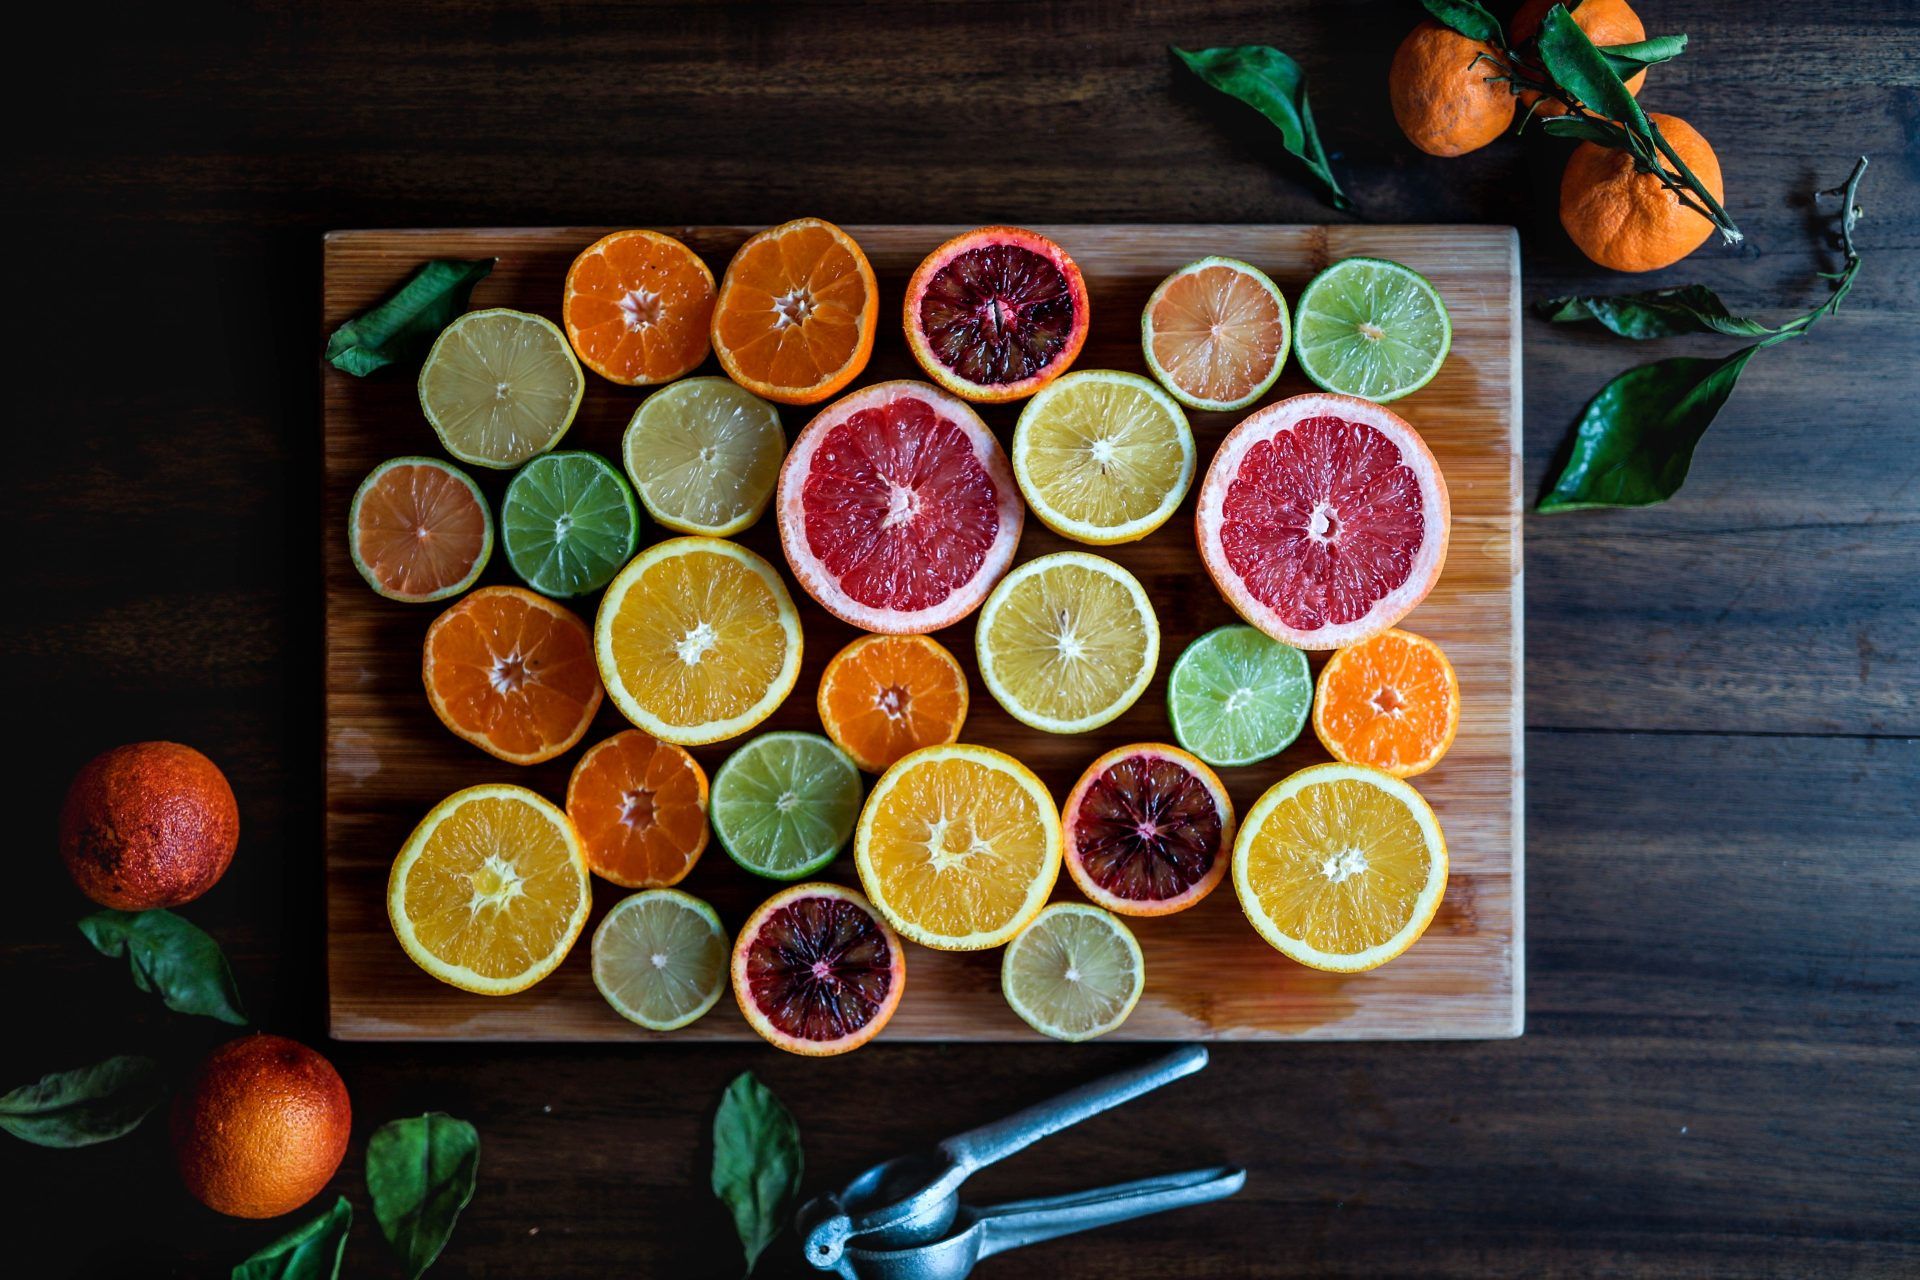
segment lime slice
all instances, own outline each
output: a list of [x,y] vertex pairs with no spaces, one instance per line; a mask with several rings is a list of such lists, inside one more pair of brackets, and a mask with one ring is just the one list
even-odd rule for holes
[[617,470],[599,455],[586,452],[557,452],[533,459],[512,478],[502,503],[499,534],[510,566],[533,590],[551,597],[578,596],[604,587],[635,552],[639,535],[639,516],[632,492]]
[[680,380],[652,394],[635,412],[623,439],[623,461],[648,515],[665,527],[682,533],[729,536],[745,530],[765,512],[778,478],[786,444],[776,408],[723,377],[699,377]]
[[561,329],[542,317],[505,308],[465,313],[443,330],[430,350],[419,376],[418,393],[423,411],[449,453],[465,463],[501,469],[513,467],[556,446],[572,422],[584,392],[585,377]]
[[732,753],[713,777],[709,808],[710,822],[723,848],[743,869],[781,881],[801,878],[828,865],[850,839],[862,800],[860,773],[850,757],[823,736],[798,732],[770,732],[756,737]]
[[614,904],[596,930],[590,943],[593,982],[610,1005],[622,1016],[650,1030],[668,1031],[689,1025],[710,1010],[729,986],[730,941],[716,912],[708,903],[676,889],[658,888],[635,893]]
[[1214,766],[1246,765],[1267,759],[1293,743],[1305,725],[1311,705],[1313,684],[1305,655],[1248,625],[1230,625],[1208,632],[1191,643],[1176,662],[1168,679],[1167,704],[1177,744]]
[[1109,912],[1086,904],[1056,903],[1044,909],[1003,951],[1002,992],[1015,1013],[1038,1032],[1065,1041],[1084,1041],[1113,1030],[1127,1019],[1144,989],[1145,967],[1140,946],[1129,928]]
[[1137,540],[1159,528],[1176,511],[1192,483],[1196,448],[1184,413],[1177,402],[1149,378],[1108,369],[1070,372],[1038,392],[1021,412],[1012,442],[1011,460],[1017,482],[1033,513],[1053,531],[1082,542],[1103,545]]
[[1268,275],[1247,263],[1224,257],[1207,257],[1186,266],[1163,281],[1153,292],[1142,314],[1142,350],[1152,375],[1180,402],[1197,410],[1228,411],[1247,407],[1264,395],[1277,379],[1287,357],[1290,341],[1289,311],[1283,296]]
[[1356,257],[1337,262],[1317,275],[1301,294],[1295,309],[1294,348],[1301,370],[1315,383],[1326,390],[1383,403],[1400,398],[1424,386],[1436,374],[1450,349],[1451,327],[1445,304],[1428,278],[1400,264],[1381,259]]

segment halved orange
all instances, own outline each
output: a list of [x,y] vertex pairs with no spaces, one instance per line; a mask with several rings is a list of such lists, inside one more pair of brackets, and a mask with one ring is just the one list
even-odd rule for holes
[[700,765],[683,749],[635,729],[619,733],[588,750],[574,767],[566,793],[566,812],[580,833],[591,871],[628,889],[676,885],[691,871],[709,842],[708,780]]
[[744,388],[767,399],[794,405],[818,403],[841,390],[863,371],[872,352],[878,317],[878,285],[871,265],[857,243],[836,225],[817,218],[801,218],[760,232],[741,245],[726,270],[712,314],[711,343],[726,373]]
[[1461,695],[1455,669],[1439,646],[1427,638],[1397,629],[1390,629],[1363,642],[1337,651],[1320,673],[1311,717],[1316,736],[1337,761],[1372,766],[1402,779],[1423,773],[1438,764],[1454,740],[1459,726]]
[[914,749],[956,741],[968,711],[968,687],[960,664],[946,648],[925,635],[868,635],[852,642],[831,659],[821,677],[817,711],[828,736],[866,772],[881,773]]
[[715,289],[712,272],[682,241],[655,231],[637,229],[610,233],[584,250],[571,265],[566,278],[562,317],[567,336],[582,363],[610,381],[626,385],[645,385],[671,381],[691,371],[707,358]]
[[581,740],[599,707],[604,693],[595,667],[591,634],[583,621],[565,608],[533,592],[517,587],[489,587],[473,592],[442,613],[428,629],[423,651],[423,680],[433,711],[454,734],[499,758],[516,764],[536,764],[560,755]]

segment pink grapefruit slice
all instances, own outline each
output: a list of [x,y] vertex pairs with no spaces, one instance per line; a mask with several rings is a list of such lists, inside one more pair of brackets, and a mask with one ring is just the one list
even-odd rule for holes
[[1020,228],[990,225],[953,237],[928,256],[911,277],[905,296],[904,328],[912,353],[930,378],[957,395],[979,402],[1004,402],[1031,396],[1070,367],[1084,344],[1091,317],[1083,275],[1066,251],[1048,237]]
[[1143,743],[1119,748],[1097,758],[1076,783],[1064,806],[1065,864],[1070,876],[1092,902],[1115,913],[1137,916],[1165,915],[1194,906],[1220,884],[1229,865],[1234,831],[1234,813],[1223,784],[1213,770],[1186,751],[1164,744]]
[[1449,542],[1450,509],[1447,485],[1435,458],[1415,429],[1392,411],[1366,400],[1334,394],[1310,394],[1279,401],[1244,418],[1222,441],[1202,486],[1196,518],[1201,557],[1220,592],[1247,621],[1276,639],[1301,649],[1324,650],[1355,644],[1392,627],[1424,599],[1440,575]]
[[754,1030],[778,1048],[805,1056],[829,1056],[852,1051],[878,1034],[898,1006],[905,983],[905,959],[900,939],[860,893],[829,883],[805,883],[782,890],[760,906],[742,928],[732,952],[732,987],[743,1013]]
[[1008,459],[996,439],[970,406],[933,386],[907,380],[867,386],[830,404],[799,434],[783,466],[778,489],[777,522],[788,563],[804,588],[831,614],[873,633],[925,633],[952,624],[977,608],[1011,563],[1025,514]]

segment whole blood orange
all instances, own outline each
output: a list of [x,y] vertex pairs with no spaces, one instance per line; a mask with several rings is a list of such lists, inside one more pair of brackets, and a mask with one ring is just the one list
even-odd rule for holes
[[743,927],[733,948],[731,971],[734,994],[750,1026],[778,1048],[810,1057],[845,1053],[867,1042],[883,1028],[899,1004],[905,981],[905,958],[900,939],[860,893],[828,883],[807,883],[784,889],[762,904]]
[[722,366],[734,381],[752,393],[780,403],[811,404],[824,400],[849,384],[864,370],[873,349],[878,317],[878,287],[872,268],[858,244],[836,225],[817,218],[801,218],[761,232],[747,240],[734,255],[723,278],[712,316],[712,344]]
[[1246,620],[1276,639],[1300,649],[1330,649],[1353,644],[1390,627],[1422,601],[1438,579],[1446,554],[1450,523],[1449,493],[1437,461],[1417,432],[1390,409],[1352,396],[1317,394],[1297,396],[1266,407],[1242,420],[1221,443],[1202,486],[1196,519],[1201,556],[1218,589]]
[[842,397],[821,411],[798,436],[783,466],[777,493],[777,519],[785,557],[802,586],[832,614],[870,632],[925,633],[951,624],[976,609],[1010,565],[1023,524],[1023,508],[1007,456],[979,416],[965,403],[925,383],[897,381],[873,385]]
[[1139,916],[1170,914],[1192,906],[1213,891],[1228,870],[1235,818],[1225,788],[1213,770],[1188,752],[1164,744],[1134,744],[1106,753],[1089,766],[1071,791],[1063,808],[1066,870],[1091,901],[1115,913]]
[[87,763],[70,784],[58,821],[58,841],[67,869],[82,892],[102,906],[131,911],[180,905],[198,897],[214,885],[229,866],[237,846],[239,821],[235,796],[221,769],[200,751],[174,742],[143,742],[112,748]]
[[940,246],[921,263],[906,288],[904,328],[914,357],[931,378],[957,395],[980,402],[1003,402],[1027,397],[1070,368],[1088,333],[1090,308],[1082,274],[1069,255],[1055,242],[1030,230],[992,225],[957,236]]
[[197,1198],[218,1212],[242,1218],[268,1218],[288,1213],[313,1199],[333,1176],[346,1150],[352,1118],[347,1090],[334,1067],[317,1052],[291,1039],[255,1033],[216,1048],[200,1065],[175,1100],[171,1114],[171,1141],[185,1187]]
[[670,381],[691,371],[706,359],[716,290],[711,270],[688,246],[673,237],[648,229],[617,231],[593,243],[575,259],[566,276],[562,315],[566,335],[582,363],[610,381],[627,385],[647,385]]
[[1396,119],[1409,141],[1428,154],[1449,158],[1474,151],[1495,140],[1510,125],[1515,113],[1515,97],[1508,85],[1493,78],[1503,73],[1492,49],[1430,19],[1418,24],[1399,45],[1389,71],[1390,101]]
[[[1561,185],[1559,218],[1574,243],[1597,264],[1623,272],[1648,272],[1676,263],[1704,243],[1715,229],[1711,221],[1664,186],[1653,173],[1639,171],[1631,153],[1583,141],[1569,157]],[[1651,112],[1649,118],[1718,202],[1725,198],[1718,159],[1708,141],[1682,119]]]
[[[1643,22],[1626,0],[1576,0],[1569,8],[1572,19],[1596,46],[1631,44],[1646,40]],[[1516,48],[1537,36],[1543,20],[1553,5],[1563,0],[1526,0],[1516,12],[1509,25],[1510,42]],[[1519,96],[1520,105],[1540,116],[1563,115],[1566,109],[1560,103],[1524,89]],[[1643,70],[1625,81],[1625,87],[1636,97],[1648,74]]]

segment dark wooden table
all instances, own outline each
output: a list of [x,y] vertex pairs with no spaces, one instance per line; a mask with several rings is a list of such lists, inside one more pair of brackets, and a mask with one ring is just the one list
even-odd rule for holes
[[[315,324],[320,232],[350,226],[772,222],[805,212],[858,221],[1329,221],[1260,124],[1177,75],[1165,46],[1272,42],[1307,66],[1320,125],[1354,196],[1376,221],[1510,221],[1523,231],[1526,296],[1638,286],[1581,260],[1556,225],[1557,143],[1506,143],[1449,163],[1413,153],[1387,112],[1384,71],[1411,4],[556,5],[195,4],[49,10],[60,37],[19,46],[9,74],[9,393],[1,698],[14,733],[5,786],[14,837],[0,909],[0,1087],[124,1050],[188,1061],[224,1029],[165,1014],[73,930],[85,907],[52,854],[58,793],[84,758],[117,741],[164,736],[199,744],[227,768],[241,800],[245,839],[231,873],[188,913],[223,940],[259,1024],[321,1044],[352,1088],[356,1138],[336,1185],[359,1203],[348,1274],[396,1275],[366,1211],[360,1169],[365,1134],[391,1116],[440,1107],[475,1120],[485,1140],[480,1189],[436,1275],[556,1277],[735,1275],[731,1229],[707,1191],[703,1129],[720,1086],[750,1066],[787,1100],[806,1132],[810,1187],[1138,1056],[1134,1047],[876,1047],[822,1064],[751,1048],[328,1045],[322,1020]],[[1909,0],[1731,4],[1648,0],[1648,27],[1693,35],[1687,58],[1654,74],[1646,102],[1696,123],[1717,147],[1746,246],[1706,249],[1648,284],[1699,280],[1775,317],[1825,296],[1813,272],[1832,266],[1807,197],[1870,152],[1861,282],[1838,320],[1755,361],[1671,506],[1528,520],[1528,1034],[1514,1043],[1222,1046],[1203,1078],[1080,1129],[986,1180],[982,1192],[1044,1192],[1217,1160],[1245,1163],[1249,1187],[1234,1202],[1106,1231],[982,1270],[1099,1276],[1912,1275],[1920,1270],[1920,180],[1920,8]],[[9,1275],[214,1276],[287,1226],[220,1220],[181,1191],[153,1122],[120,1143],[63,1153],[0,1140]],[[1536,487],[1584,398],[1646,348],[1527,323],[1527,480]]]

